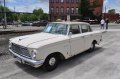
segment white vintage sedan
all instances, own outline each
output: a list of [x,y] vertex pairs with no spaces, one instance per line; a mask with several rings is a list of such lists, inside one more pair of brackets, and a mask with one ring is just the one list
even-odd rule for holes
[[59,61],[66,59],[67,59],[73,56],[81,53],[89,49],[90,49],[93,51],[95,49],[95,45],[100,43],[102,40],[102,32],[100,31],[93,31],[88,23],[80,22],[51,22],[50,24],[49,22],[43,32],[35,34],[23,36],[18,37],[10,39],[9,44],[9,50],[12,54],[19,62],[23,64],[27,64],[32,66],[34,67],[38,67],[42,66],[48,71],[54,70],[58,65]]

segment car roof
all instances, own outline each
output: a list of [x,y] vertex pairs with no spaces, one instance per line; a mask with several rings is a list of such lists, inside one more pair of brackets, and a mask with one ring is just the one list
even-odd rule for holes
[[83,22],[73,22],[65,21],[63,22],[49,22],[52,23],[65,24],[71,24],[69,25],[74,24],[85,24],[89,25],[89,23]]

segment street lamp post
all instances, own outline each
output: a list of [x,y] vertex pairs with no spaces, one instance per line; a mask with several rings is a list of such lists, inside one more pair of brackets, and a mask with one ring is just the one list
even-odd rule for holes
[[106,4],[105,7],[105,12],[104,19],[106,19]]
[[4,1],[4,27],[2,28],[6,29],[7,25],[6,16],[6,7],[5,0]]

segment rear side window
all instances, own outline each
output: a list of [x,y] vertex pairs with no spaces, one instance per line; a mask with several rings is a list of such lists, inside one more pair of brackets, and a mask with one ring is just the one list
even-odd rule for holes
[[76,25],[70,25],[70,32],[72,32],[72,34],[80,34],[80,30],[79,25],[75,24]]
[[91,32],[92,31],[89,25],[81,25],[81,27],[82,33]]

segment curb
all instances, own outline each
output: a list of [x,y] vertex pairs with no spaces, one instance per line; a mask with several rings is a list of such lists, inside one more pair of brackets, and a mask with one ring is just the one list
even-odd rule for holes
[[8,34],[12,34],[19,33],[23,33],[36,32],[41,32],[41,30],[26,30],[28,31],[24,30],[26,31],[16,30],[11,30],[9,31],[0,31],[0,35],[5,34],[3,35]]

